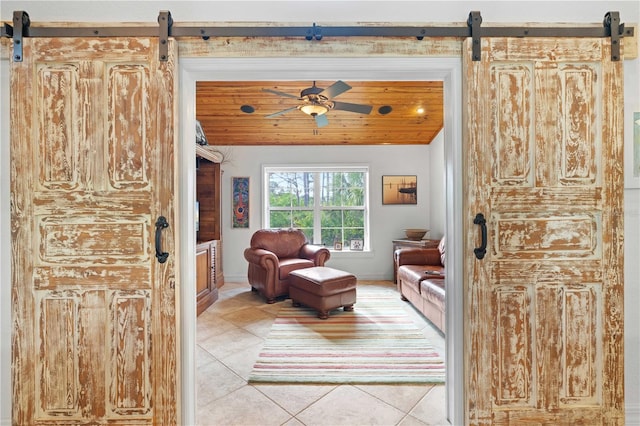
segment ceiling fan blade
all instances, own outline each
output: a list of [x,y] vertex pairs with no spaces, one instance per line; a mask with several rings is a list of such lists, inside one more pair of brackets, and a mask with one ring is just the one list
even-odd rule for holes
[[314,116],[317,127],[320,128],[325,126],[329,124],[328,121],[328,120],[325,114],[321,114],[323,115],[316,115],[315,118]]
[[294,106],[278,112],[268,115],[265,116],[265,118],[273,118],[284,114],[290,111],[298,109],[296,108],[298,107]]
[[338,80],[330,86],[323,90],[323,91],[319,93],[328,98],[331,99],[351,89],[352,87],[342,81]]
[[267,92],[281,96],[288,97],[296,99],[298,99],[300,98],[296,95],[294,95],[279,91],[272,89],[264,88],[261,90]]
[[351,103],[341,102],[334,101],[333,110],[340,110],[357,113],[364,114],[370,114],[373,107],[368,105],[356,104]]

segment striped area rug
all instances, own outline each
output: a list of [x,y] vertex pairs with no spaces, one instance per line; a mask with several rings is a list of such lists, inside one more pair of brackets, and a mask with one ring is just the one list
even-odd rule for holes
[[444,383],[445,373],[444,361],[415,324],[402,305],[398,294],[386,292],[361,292],[359,288],[354,311],[345,313],[342,309],[333,311],[327,321],[316,318],[316,311],[302,307],[293,308],[288,300],[275,321],[250,375],[249,382],[292,383],[347,383],[351,384],[378,383]]

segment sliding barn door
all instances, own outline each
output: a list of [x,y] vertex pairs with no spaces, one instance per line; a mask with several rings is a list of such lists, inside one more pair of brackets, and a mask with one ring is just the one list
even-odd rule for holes
[[[169,41],[169,61],[160,63],[156,38],[73,39],[24,38],[23,62],[13,62],[11,70],[11,173],[13,334],[12,339],[13,423],[17,425],[52,424],[176,424],[178,394],[175,277],[174,151],[176,45]],[[164,264],[156,259],[156,249],[169,254]],[[167,225],[155,228],[160,216],[166,218]]]
[[[612,62],[609,39],[512,39],[494,38],[482,40],[482,61],[472,62],[471,39],[464,45],[466,110],[465,167],[467,175],[465,239],[466,315],[465,345],[467,417],[468,424],[624,425],[623,339],[623,211],[622,62]],[[486,254],[479,260],[473,250],[483,248],[482,234],[486,233]]]

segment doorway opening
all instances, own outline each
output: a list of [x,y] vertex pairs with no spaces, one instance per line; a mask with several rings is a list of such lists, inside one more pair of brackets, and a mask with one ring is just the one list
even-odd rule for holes
[[[180,146],[178,155],[179,193],[180,241],[182,265],[195,265],[195,232],[192,226],[195,216],[194,200],[195,186],[195,103],[197,81],[279,80],[317,79],[336,80],[341,79],[391,81],[409,80],[444,81],[444,120],[446,216],[447,253],[448,259],[446,313],[447,330],[446,339],[446,374],[447,412],[450,423],[455,424],[462,422],[464,411],[463,363],[462,238],[462,78],[460,58],[337,58],[223,58],[181,59],[180,64]],[[180,294],[181,374],[183,424],[195,424],[195,349],[196,333],[195,268],[181,267],[180,272],[181,289]]]

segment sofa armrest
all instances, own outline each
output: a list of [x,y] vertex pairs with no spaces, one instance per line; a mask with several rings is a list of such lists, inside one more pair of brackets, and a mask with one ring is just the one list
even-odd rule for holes
[[313,261],[315,266],[324,266],[325,262],[329,260],[330,256],[330,251],[326,247],[317,245],[308,244],[304,244],[301,248],[299,253],[299,257],[307,259]]
[[404,265],[441,265],[441,259],[439,250],[436,248],[404,248],[396,250],[395,254],[396,263],[398,267]]
[[267,250],[263,249],[259,249],[247,248],[244,252],[244,256],[246,260],[250,263],[256,264],[267,270],[276,270],[278,266],[279,262],[277,256],[273,253]]

